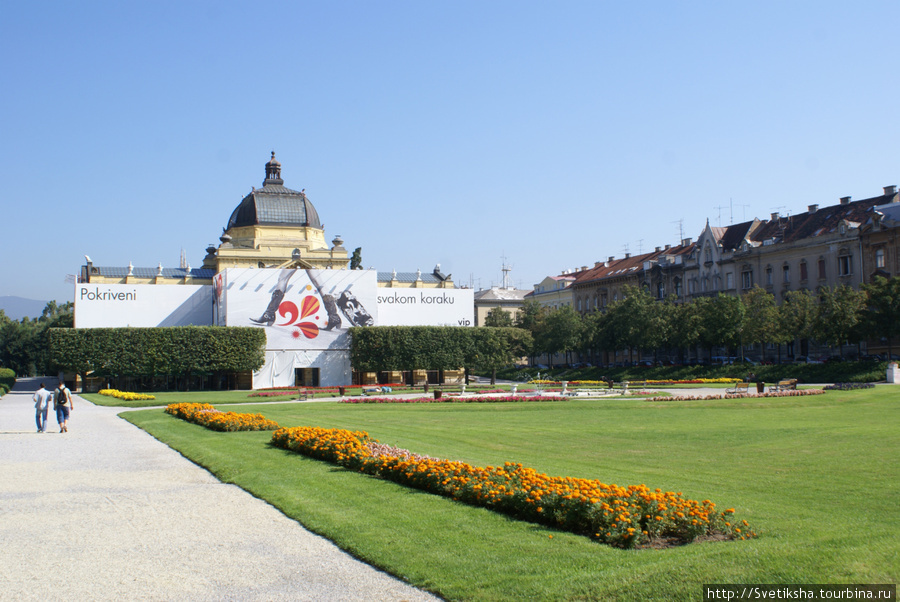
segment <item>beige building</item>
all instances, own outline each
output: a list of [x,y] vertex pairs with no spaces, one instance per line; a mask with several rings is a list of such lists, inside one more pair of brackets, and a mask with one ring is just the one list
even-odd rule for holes
[[534,285],[534,290],[525,295],[525,301],[533,300],[537,302],[543,307],[550,309],[558,309],[561,307],[573,305],[573,298],[571,285],[575,282],[576,277],[574,272],[564,271],[560,276],[549,276],[545,278],[539,283]]
[[483,326],[488,314],[495,308],[499,308],[510,313],[514,323],[523,306],[525,298],[531,291],[520,289],[500,287],[492,287],[492,288],[475,292],[474,296],[475,314],[475,326]]

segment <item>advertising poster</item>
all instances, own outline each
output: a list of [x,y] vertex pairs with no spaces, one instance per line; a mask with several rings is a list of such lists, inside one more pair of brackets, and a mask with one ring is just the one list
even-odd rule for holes
[[349,327],[375,325],[378,320],[376,302],[377,278],[375,270],[244,269],[226,269],[223,284],[225,322],[227,326],[258,326],[266,329],[268,349],[349,349],[350,341],[348,331]]
[[211,325],[213,318],[213,300],[212,287],[208,285],[171,285],[135,284],[131,285],[115,284],[75,284],[75,328],[149,327],[200,325]]
[[474,289],[421,289],[379,288],[377,301],[379,325],[386,326],[474,326]]

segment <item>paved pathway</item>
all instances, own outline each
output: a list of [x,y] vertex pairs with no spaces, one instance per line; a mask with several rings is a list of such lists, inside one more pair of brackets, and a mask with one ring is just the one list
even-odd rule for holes
[[46,434],[36,433],[32,395],[39,382],[21,379],[13,391],[0,399],[0,600],[309,600],[435,600],[432,596],[407,585],[351,557],[270,506],[233,485],[226,485],[139,429],[116,416],[119,409],[96,406],[76,396],[67,434],[61,434],[52,417]]

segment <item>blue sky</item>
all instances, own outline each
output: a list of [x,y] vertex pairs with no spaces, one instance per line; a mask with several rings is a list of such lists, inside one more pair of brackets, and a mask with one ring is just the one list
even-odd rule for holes
[[643,251],[698,235],[708,218],[713,226],[836,203],[840,197],[867,198],[900,181],[898,2],[542,2],[518,1],[204,2],[86,2],[6,3],[0,11],[0,180],[4,188],[0,294],[65,301],[73,296],[65,275],[77,273],[87,253],[96,265],[177,266],[182,249],[196,268],[243,196],[264,180],[264,164],[275,149],[287,187],[305,189],[324,222],[327,241],[340,234],[349,250],[362,246],[363,264],[384,271],[430,271],[437,262],[460,284],[483,288],[500,282],[504,256],[514,285],[528,289],[546,276],[614,256]]

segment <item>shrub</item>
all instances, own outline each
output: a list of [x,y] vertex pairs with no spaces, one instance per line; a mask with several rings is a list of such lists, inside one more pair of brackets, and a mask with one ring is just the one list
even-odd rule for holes
[[8,392],[11,389],[15,383],[16,379],[16,375],[14,371],[8,368],[0,368],[0,385],[5,385]]

